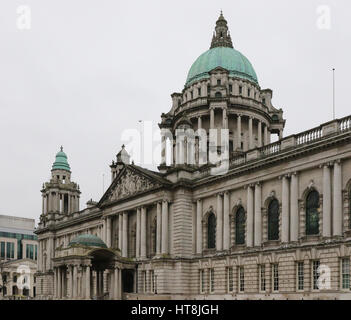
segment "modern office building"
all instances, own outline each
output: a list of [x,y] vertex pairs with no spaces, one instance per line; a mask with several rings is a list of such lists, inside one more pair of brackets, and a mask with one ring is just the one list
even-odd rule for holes
[[35,280],[34,275],[37,269],[37,260],[38,252],[37,237],[34,233],[35,225],[35,220],[26,218],[2,215],[0,215],[0,298],[21,295],[31,297],[35,297]]

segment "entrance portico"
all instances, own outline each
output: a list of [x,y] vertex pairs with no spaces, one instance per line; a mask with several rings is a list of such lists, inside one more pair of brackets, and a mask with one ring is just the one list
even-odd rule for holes
[[[58,249],[57,256],[54,260],[54,299],[86,299],[103,300],[105,299],[118,300],[123,298],[123,288],[125,287],[129,290],[134,287],[134,274],[135,264],[126,260],[120,256],[118,251],[104,247],[102,240],[97,237],[90,235],[83,235],[80,240],[71,242],[67,248]],[[89,238],[90,243],[83,243],[82,238],[86,242],[86,236],[93,237],[99,242],[93,244]]]

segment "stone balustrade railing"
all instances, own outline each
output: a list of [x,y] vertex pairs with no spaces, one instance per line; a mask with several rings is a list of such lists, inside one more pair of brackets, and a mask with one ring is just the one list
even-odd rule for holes
[[[274,155],[282,151],[295,148],[303,145],[307,145],[332,135],[342,134],[350,130],[351,132],[351,115],[343,118],[334,120],[323,124],[318,127],[293,135],[287,137],[276,142],[266,145],[262,147],[253,149],[248,151],[243,154],[233,157],[230,161],[230,167],[236,167],[256,159],[263,158]],[[208,175],[210,171],[207,167],[205,170],[201,171],[200,177]]]

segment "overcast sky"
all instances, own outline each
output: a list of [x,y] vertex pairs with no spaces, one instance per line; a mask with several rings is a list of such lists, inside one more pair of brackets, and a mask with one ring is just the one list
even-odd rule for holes
[[[349,97],[350,91],[351,23],[350,18],[351,4],[350,0],[296,1],[285,0],[185,1],[47,0],[0,0],[0,172],[0,214],[37,218],[41,215],[41,184],[49,180],[51,167],[59,147],[63,145],[72,169],[72,180],[79,184],[82,192],[81,207],[91,198],[98,201],[102,194],[104,173],[106,190],[110,181],[109,165],[122,144],[121,137],[123,130],[138,127],[138,120],[159,122],[161,113],[168,112],[171,106],[170,94],[183,90],[188,70],[197,57],[209,48],[215,24],[221,8],[229,26],[234,46],[250,60],[256,71],[261,88],[272,88],[274,106],[283,109],[286,121],[285,136],[315,127],[332,119],[332,68],[336,67],[336,116],[340,118],[350,114]],[[31,16],[30,29],[18,29],[22,25],[17,10],[20,5],[29,5]],[[330,12],[330,29],[324,17],[327,8]]]

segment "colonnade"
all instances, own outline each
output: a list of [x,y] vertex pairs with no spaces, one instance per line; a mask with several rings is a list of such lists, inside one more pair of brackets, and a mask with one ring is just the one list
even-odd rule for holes
[[[155,203],[157,211],[156,222],[156,255],[165,254],[169,254],[169,204],[168,200],[163,200]],[[148,210],[148,206],[141,206],[136,209],[136,246],[135,244],[136,252],[136,258],[145,259],[148,253],[147,244],[147,230]],[[129,240],[128,223],[128,212],[123,212],[118,214],[118,247],[120,248],[122,257],[128,257],[128,244]],[[104,221],[104,228],[105,230],[103,236],[105,243],[109,249],[112,245],[112,219],[116,216],[112,215],[113,216],[107,216]]]
[[100,297],[104,296],[104,278],[109,274],[109,295],[110,299],[122,299],[122,270],[116,266],[112,269],[104,270],[92,270],[91,265],[84,265],[74,264],[72,265],[66,265],[54,267],[54,298],[59,299],[67,298],[72,299],[91,299],[92,296]]
[[[251,116],[244,116],[247,118],[248,134],[248,150],[254,149],[256,146],[254,136],[254,126],[257,126],[257,147],[261,147],[270,143],[270,136],[271,134],[266,123]],[[229,129],[229,115],[226,107],[218,107],[210,106],[210,125],[209,129],[216,129],[215,122],[215,109],[221,109],[222,113],[222,124],[221,128],[225,129]],[[233,142],[233,150],[242,150],[242,124],[244,115],[239,113],[240,114],[236,114],[237,121],[236,122],[236,127],[232,127],[232,133],[236,132],[236,138]],[[176,163],[176,158],[177,152],[181,154],[181,158],[184,159],[184,163],[186,163],[188,146],[184,141],[181,150],[174,140],[173,142],[173,162]],[[167,157],[166,138],[166,133],[161,131],[161,165],[165,165]],[[202,118],[205,116],[197,116],[197,128],[202,130]],[[280,140],[283,137],[281,129],[279,136]],[[199,159],[196,154],[194,158]],[[198,151],[198,144],[196,148]],[[176,153],[176,148],[178,149]]]
[[[58,212],[62,214],[65,213],[71,213],[79,211],[80,196],[65,192],[54,191],[50,191],[42,194],[42,214],[46,214],[49,212]],[[64,197],[67,196],[67,212],[65,212]]]

